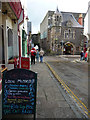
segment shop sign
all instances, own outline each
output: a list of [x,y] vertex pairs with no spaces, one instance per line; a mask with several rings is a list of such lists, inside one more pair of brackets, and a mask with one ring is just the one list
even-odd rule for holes
[[30,67],[30,61],[29,57],[25,58],[27,57],[21,57],[21,68],[28,69],[29,71]]

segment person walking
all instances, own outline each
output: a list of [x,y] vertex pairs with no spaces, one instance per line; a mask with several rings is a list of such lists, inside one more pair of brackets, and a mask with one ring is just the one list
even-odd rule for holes
[[82,50],[80,54],[81,56],[80,60],[82,61],[84,58],[84,52]]
[[85,61],[87,61],[88,54],[88,50],[87,52],[86,50],[85,54],[84,58],[85,56]]
[[36,51],[33,47],[30,52],[31,52],[31,66],[33,62],[35,65],[35,61]]
[[43,58],[44,52],[42,49],[42,47],[39,54],[40,54],[40,62],[42,63],[43,62]]
[[36,59],[38,63],[39,61],[39,51],[37,50],[36,55]]

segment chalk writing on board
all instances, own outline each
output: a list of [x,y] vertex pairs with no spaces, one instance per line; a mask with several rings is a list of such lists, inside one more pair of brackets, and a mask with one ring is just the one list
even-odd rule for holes
[[[33,114],[34,112],[35,107],[36,89],[36,79],[37,81],[36,73],[33,72],[28,70],[20,69],[16,69],[9,71],[5,73],[5,78],[3,78],[3,92],[4,90],[3,95],[3,113],[4,115],[9,114],[13,114],[17,113],[22,114]],[[23,78],[22,76],[23,74]]]

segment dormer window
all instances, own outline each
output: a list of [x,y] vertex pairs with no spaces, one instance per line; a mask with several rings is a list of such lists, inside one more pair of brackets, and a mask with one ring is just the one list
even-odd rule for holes
[[72,26],[72,22],[70,21],[67,22],[67,27],[71,27]]
[[57,21],[59,21],[59,16],[57,16]]

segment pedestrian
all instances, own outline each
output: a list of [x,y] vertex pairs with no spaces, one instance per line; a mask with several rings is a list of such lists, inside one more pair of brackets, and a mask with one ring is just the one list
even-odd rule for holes
[[81,56],[80,60],[82,61],[84,57],[84,52],[82,50],[80,54]]
[[30,52],[31,54],[31,64],[33,64],[34,63],[35,65],[35,60],[36,52],[35,48],[32,48]]
[[87,52],[86,50],[85,54],[84,58],[85,56],[85,61],[87,61],[88,54],[88,50]]
[[40,54],[40,62],[42,63],[43,62],[43,58],[44,52],[42,49],[42,47],[39,54]]
[[36,55],[36,59],[38,63],[39,61],[39,51],[37,50]]

